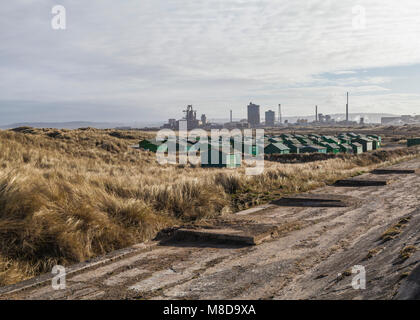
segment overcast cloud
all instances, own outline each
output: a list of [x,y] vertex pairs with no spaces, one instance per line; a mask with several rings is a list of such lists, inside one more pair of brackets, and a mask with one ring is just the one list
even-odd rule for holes
[[[200,113],[205,113],[211,118],[228,117],[229,109],[234,109],[234,117],[245,117],[245,106],[251,101],[260,104],[264,110],[282,103],[286,115],[312,115],[314,104],[319,105],[323,113],[342,113],[345,103],[345,91],[351,91],[351,112],[381,112],[411,114],[418,112],[420,104],[420,90],[412,83],[420,83],[420,2],[415,0],[387,1],[361,1],[297,0],[293,1],[265,0],[88,0],[14,0],[1,4],[0,14],[0,124],[25,121],[62,121],[79,120],[102,121],[150,121],[182,116],[180,110],[188,104],[193,104]],[[51,8],[58,3],[67,9],[67,30],[53,30],[51,26]],[[355,29],[352,24],[355,14],[351,11],[355,5],[362,5],[366,10],[366,29]]]

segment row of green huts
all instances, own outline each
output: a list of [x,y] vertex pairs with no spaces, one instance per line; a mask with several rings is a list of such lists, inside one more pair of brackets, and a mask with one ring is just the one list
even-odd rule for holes
[[335,136],[311,134],[306,135],[294,134],[284,134],[265,138],[265,153],[270,154],[274,153],[278,154],[295,153],[349,153],[358,154],[369,151],[379,149],[382,141],[380,136],[376,135],[359,135],[352,133],[345,133]]
[[[311,153],[345,153],[358,154],[381,148],[381,137],[377,135],[360,135],[352,133],[343,133],[336,136],[311,134],[305,135],[295,134],[265,135],[263,143],[257,145],[253,144],[251,140],[243,140],[239,143],[231,138],[229,152],[225,152],[221,147],[221,140],[214,143],[211,142],[210,137],[206,145],[201,144],[199,138],[187,141],[186,150],[189,151],[200,150],[201,164],[204,167],[239,167],[244,155],[255,156],[262,153],[267,154]],[[155,152],[167,152],[173,150],[177,151],[181,149],[178,142],[159,142],[154,139],[146,139],[139,142],[139,148]]]

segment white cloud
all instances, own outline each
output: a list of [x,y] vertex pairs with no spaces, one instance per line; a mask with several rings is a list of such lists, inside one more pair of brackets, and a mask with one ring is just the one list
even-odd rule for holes
[[[420,43],[417,39],[420,32],[420,2],[406,0],[386,3],[378,0],[362,1],[366,11],[366,29],[356,30],[352,28],[354,0],[335,1],[315,0],[311,1],[239,0],[157,0],[127,1],[97,0],[64,0],[60,2],[67,8],[67,31],[54,31],[50,29],[51,7],[56,3],[48,0],[32,1],[16,0],[3,5],[0,10],[0,40],[5,45],[0,52],[0,96],[5,100],[18,100],[48,102],[96,103],[99,116],[102,103],[127,107],[127,114],[115,113],[120,117],[151,117],[151,109],[161,108],[163,117],[180,116],[180,107],[192,102],[214,117],[225,115],[227,105],[242,113],[250,99],[265,105],[281,103],[292,103],[295,115],[311,113],[310,106],[322,100],[328,102],[332,93],[342,95],[347,89],[368,96],[359,101],[383,112],[394,112],[394,106],[381,102],[379,93],[389,91],[390,77],[359,76],[354,70],[420,63]],[[417,94],[403,96],[392,93],[403,101],[404,105],[391,98],[406,113],[415,111],[414,107],[419,100]],[[331,79],[318,76],[326,73],[350,77]],[[5,118],[8,112],[3,110],[0,116]],[[336,107],[332,103],[325,107],[332,109]]]
[[338,75],[354,74],[357,72],[353,71],[350,71],[346,70],[344,71],[337,71],[332,73]]

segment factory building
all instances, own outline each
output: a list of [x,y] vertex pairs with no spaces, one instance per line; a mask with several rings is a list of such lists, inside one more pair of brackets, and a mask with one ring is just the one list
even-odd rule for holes
[[251,127],[255,127],[260,125],[260,106],[252,103],[252,102],[248,105],[247,110],[247,115],[248,123]]
[[265,112],[265,125],[273,127],[275,122],[275,112],[271,110],[269,110]]
[[202,114],[201,117],[201,125],[204,126],[207,124],[207,119],[205,114]]
[[410,116],[412,115],[401,115],[403,116],[383,117],[381,119],[381,124],[384,125],[393,125],[412,124],[416,124],[420,123],[420,115]]
[[200,124],[200,120],[197,119],[197,112],[194,110],[192,105],[188,105],[186,110],[182,110],[185,114],[185,116],[180,120],[173,119],[169,119],[167,123],[162,126],[162,128],[177,130],[179,129],[179,125],[180,121],[185,121],[187,125],[187,130],[192,130],[200,127],[204,127],[210,125],[207,121],[206,115],[204,114],[201,115],[201,122]]

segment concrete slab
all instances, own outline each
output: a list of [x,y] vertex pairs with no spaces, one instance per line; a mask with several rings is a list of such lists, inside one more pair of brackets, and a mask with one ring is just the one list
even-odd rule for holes
[[384,186],[388,184],[389,184],[390,180],[381,180],[353,179],[345,179],[343,180],[338,180],[334,185],[334,186],[343,187],[359,187],[378,186]]
[[351,196],[332,194],[320,194],[308,193],[294,196],[284,197],[278,200],[274,201],[271,203],[277,206],[296,207],[346,207],[353,206],[359,203],[360,199]]
[[418,173],[418,170],[404,169],[376,169],[370,172],[373,174],[377,174],[379,175],[386,174],[411,174]]
[[272,204],[264,204],[266,205],[262,205],[248,209],[240,211],[235,213],[237,215],[247,215],[262,211],[274,207]]
[[205,242],[228,243],[243,245],[257,245],[271,238],[276,233],[277,227],[258,224],[256,225],[241,226],[240,228],[211,228],[189,229],[184,228],[176,230],[171,241],[192,241]]
[[275,204],[279,206],[283,206],[304,207],[346,207],[349,205],[348,204],[341,200],[323,199],[309,198],[289,197],[285,197],[280,199],[273,202]]

